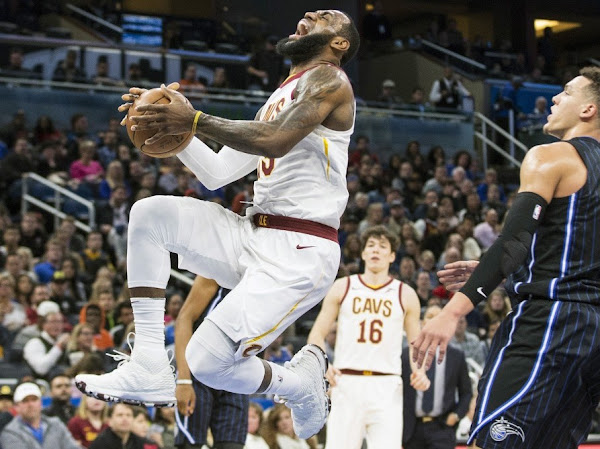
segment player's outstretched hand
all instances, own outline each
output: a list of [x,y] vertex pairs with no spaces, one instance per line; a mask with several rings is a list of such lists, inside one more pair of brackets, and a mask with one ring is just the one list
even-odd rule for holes
[[196,402],[196,397],[193,385],[183,384],[178,384],[176,387],[176,392],[177,406],[180,414],[186,416],[190,416],[193,412],[195,408]]
[[[136,87],[132,87],[129,89],[129,93],[121,95],[122,100],[126,102],[118,107],[118,111],[127,113],[127,112],[133,103],[140,95],[148,90],[148,89]],[[167,87],[168,89],[177,90],[180,88],[180,84],[177,82],[172,82]],[[125,126],[127,117],[125,116],[120,123],[123,126]]]
[[170,104],[148,104],[136,106],[136,110],[144,114],[131,117],[133,123],[131,131],[156,130],[155,134],[150,138],[145,141],[146,145],[152,145],[163,137],[169,135],[177,135],[189,133],[192,129],[196,112],[197,112],[185,96],[175,90],[170,89],[163,84],[161,88],[165,97],[169,98]]
[[443,270],[439,270],[437,273],[439,280],[449,291],[457,291],[462,288],[480,262],[472,259],[471,261],[459,261],[451,263],[445,265]]
[[446,313],[446,307],[440,313],[425,324],[416,340],[412,342],[413,348],[412,357],[418,368],[425,366],[425,370],[429,369],[435,357],[436,350],[439,346],[439,352],[438,363],[442,362],[445,356],[448,344],[455,332],[458,321],[458,317],[450,313]]
[[330,364],[326,373],[326,378],[330,385],[330,387],[335,387],[337,384],[337,376],[339,376],[342,374],[341,371]]
[[431,383],[424,370],[420,370],[411,373],[410,378],[410,384],[415,390],[420,391],[425,391],[429,389]]

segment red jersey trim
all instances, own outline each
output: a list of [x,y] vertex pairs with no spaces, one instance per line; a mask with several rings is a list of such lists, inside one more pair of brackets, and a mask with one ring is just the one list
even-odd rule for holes
[[347,296],[348,292],[350,288],[351,281],[349,275],[347,278],[347,283],[345,291],[339,304],[341,305]]
[[387,286],[395,280],[393,277],[390,277],[389,281],[379,286],[374,287],[374,286],[369,285],[365,282],[363,280],[360,274],[358,275],[357,275],[359,280],[363,285],[372,290],[376,291]]

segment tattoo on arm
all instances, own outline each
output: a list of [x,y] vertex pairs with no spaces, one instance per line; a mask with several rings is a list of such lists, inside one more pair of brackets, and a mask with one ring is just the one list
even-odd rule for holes
[[[326,119],[331,112],[344,103],[352,100],[352,92],[349,83],[341,71],[328,65],[322,65],[310,71],[299,80],[295,92],[295,100],[271,121],[252,121],[230,120],[212,116],[207,114],[202,114],[198,123],[198,132],[220,143],[247,153],[261,155],[267,157],[280,157],[284,155],[295,145]],[[257,119],[260,115],[260,110]]]

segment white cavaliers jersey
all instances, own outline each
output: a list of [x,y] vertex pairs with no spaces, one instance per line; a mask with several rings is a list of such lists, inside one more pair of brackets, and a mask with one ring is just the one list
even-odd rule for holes
[[[305,219],[324,224],[337,229],[348,200],[346,177],[348,161],[348,146],[354,128],[344,131],[335,131],[320,125],[281,158],[259,158],[257,170],[258,179],[254,184],[253,207],[248,209],[247,215],[262,213]],[[279,112],[290,106],[294,100],[294,91],[299,80],[312,67],[289,78],[271,95],[262,110],[259,119],[264,121],[273,120]]]
[[389,374],[401,374],[401,359],[403,339],[404,317],[404,309],[402,303],[402,282],[392,278],[386,283],[377,287],[368,286],[362,279],[360,275],[353,275],[348,278],[347,288],[341,303],[338,318],[337,333],[335,349],[335,367],[339,369],[351,369],[361,371],[370,371]]

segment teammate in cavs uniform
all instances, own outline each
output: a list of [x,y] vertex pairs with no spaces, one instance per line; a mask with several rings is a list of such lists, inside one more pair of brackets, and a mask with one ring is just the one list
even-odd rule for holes
[[[330,409],[325,378],[328,363],[321,349],[311,344],[302,348],[285,368],[262,360],[255,355],[272,342],[284,329],[323,298],[335,279],[341,255],[336,233],[347,202],[346,174],[349,142],[354,127],[355,105],[351,84],[340,66],[353,57],[359,47],[359,35],[350,17],[334,9],[306,13],[297,25],[296,32],[278,43],[278,51],[293,61],[289,79],[273,93],[255,121],[227,120],[196,111],[183,95],[163,86],[164,94],[171,99],[171,104],[138,106],[139,112],[149,112],[135,119],[137,130],[157,130],[147,144],[167,134],[187,134],[197,123],[197,133],[225,145],[218,154],[195,138],[178,156],[206,187],[216,189],[247,175],[258,167],[259,177],[254,186],[254,203],[244,218],[216,204],[189,198],[155,196],[136,202],[131,211],[128,238],[128,278],[136,326],[136,343],[130,359],[112,372],[101,376],[82,375],[75,379],[80,390],[103,399],[165,406],[175,403],[175,384],[164,347],[164,293],[169,277],[169,251],[178,253],[180,266],[232,290],[195,332],[185,352],[190,370],[199,381],[211,388],[246,394],[270,392],[279,396],[291,409],[295,432],[304,439],[321,430]],[[123,99],[130,101],[144,91],[134,87]],[[129,103],[119,109],[128,110]]]
[[[365,273],[337,279],[324,300],[321,310],[309,335],[307,342],[323,347],[325,337],[337,317],[337,335],[335,349],[335,368],[330,366],[327,376],[332,386],[332,410],[328,419],[326,449],[359,449],[366,436],[368,449],[401,448],[402,442],[403,402],[401,372],[402,365],[401,360],[404,329],[410,341],[418,335],[420,328],[420,305],[415,289],[389,276],[389,266],[394,261],[397,238],[383,226],[375,226],[366,230],[361,237],[362,245],[362,258],[365,263]],[[430,382],[423,369],[414,369],[411,375],[411,384],[415,389],[423,391],[429,388]]]

